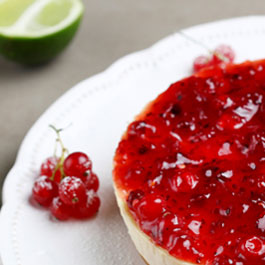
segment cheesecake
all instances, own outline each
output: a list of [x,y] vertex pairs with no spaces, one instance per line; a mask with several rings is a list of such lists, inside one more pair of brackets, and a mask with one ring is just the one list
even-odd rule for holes
[[265,60],[259,60],[206,69],[173,84],[148,105],[129,125],[118,146],[114,158],[113,180],[116,197],[121,213],[130,235],[139,253],[148,265],[189,265],[193,264],[216,265],[260,265],[265,264]]

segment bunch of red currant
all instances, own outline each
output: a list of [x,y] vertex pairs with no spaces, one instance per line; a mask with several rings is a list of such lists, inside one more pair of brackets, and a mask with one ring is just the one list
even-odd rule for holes
[[225,66],[226,64],[233,63],[233,62],[235,58],[235,53],[231,47],[223,44],[224,45],[219,45],[215,50],[211,51],[209,51],[209,55],[202,55],[198,57],[194,60],[193,67],[193,71],[194,73],[198,72],[204,68],[205,68],[213,66]]
[[60,135],[60,131],[53,126],[51,126],[57,134],[57,141],[61,144],[62,153],[60,157],[54,156],[46,159],[42,164],[40,170],[40,176],[35,180],[32,192],[33,199],[41,205],[49,208],[53,216],[60,220],[66,220],[70,218],[82,219],[91,217],[98,211],[100,204],[100,200],[97,194],[97,191],[99,187],[99,181],[97,175],[92,170],[92,163],[89,157],[85,153],[79,152],[70,153],[65,159],[65,154],[68,153],[61,140]]

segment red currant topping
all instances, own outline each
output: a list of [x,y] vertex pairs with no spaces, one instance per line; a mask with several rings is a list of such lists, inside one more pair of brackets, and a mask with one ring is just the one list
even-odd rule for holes
[[94,190],[96,193],[99,187],[99,180],[96,174],[91,171],[88,174],[87,178],[85,180],[85,185],[87,190]]
[[60,159],[56,157],[53,156],[46,159],[41,165],[40,174],[46,176],[50,177],[54,177],[54,181],[57,183],[59,183],[61,180],[61,172],[59,167],[55,172],[55,170],[58,165]]
[[65,160],[63,165],[63,169],[66,176],[74,176],[83,177],[86,172],[91,170],[92,166],[92,163],[88,156],[84,153],[80,152],[76,152],[69,154],[67,158]]
[[159,195],[155,195],[149,194],[144,197],[135,205],[136,211],[136,213],[140,218],[148,220],[153,220],[159,217],[164,212],[165,208],[165,203],[164,199],[160,196]]
[[63,203],[61,199],[59,197],[55,197],[52,202],[50,209],[53,216],[59,220],[66,220],[70,218],[73,210],[67,205]]
[[59,194],[60,198],[64,203],[68,205],[72,205],[84,203],[87,199],[86,190],[85,184],[82,182],[80,178],[72,176],[68,176],[63,179],[59,185]]
[[81,219],[92,217],[94,215],[98,212],[100,205],[100,200],[97,194],[92,190],[88,191],[87,192],[87,201],[83,204],[77,206],[79,207],[75,208],[74,215],[76,218]]
[[[126,197],[129,211],[143,232],[156,244],[168,251],[171,255],[188,263],[197,264],[228,265],[260,265],[265,264],[265,97],[265,60],[221,67],[211,67],[173,84],[146,107],[144,111],[137,116],[138,123],[134,121],[128,128],[119,145],[114,160],[114,168],[113,172],[115,185]],[[229,55],[228,61],[232,61],[234,57]],[[153,125],[149,129],[146,125]]]
[[56,196],[58,192],[58,188],[56,184],[50,179],[46,176],[39,176],[34,183],[33,189],[32,190],[33,198],[40,204],[44,206],[49,206],[49,205],[54,197]]

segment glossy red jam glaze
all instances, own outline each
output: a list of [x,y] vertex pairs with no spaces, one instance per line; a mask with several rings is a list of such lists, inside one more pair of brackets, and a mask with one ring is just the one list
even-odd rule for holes
[[149,105],[136,121],[130,124],[117,149],[115,158],[114,179],[116,186],[125,193],[130,212],[145,233],[151,237],[156,244],[168,250],[171,255],[184,260],[200,264],[216,264],[254,265],[265,264],[265,60],[236,65],[231,65],[224,69],[217,68],[206,70],[174,84]]

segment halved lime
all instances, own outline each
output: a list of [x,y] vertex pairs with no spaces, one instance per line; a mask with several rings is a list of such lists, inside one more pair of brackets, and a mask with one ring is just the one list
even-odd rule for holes
[[26,64],[39,64],[47,62],[53,58],[64,49],[74,36],[80,23],[84,9],[81,0],[0,0],[0,53],[4,56],[15,61]]

